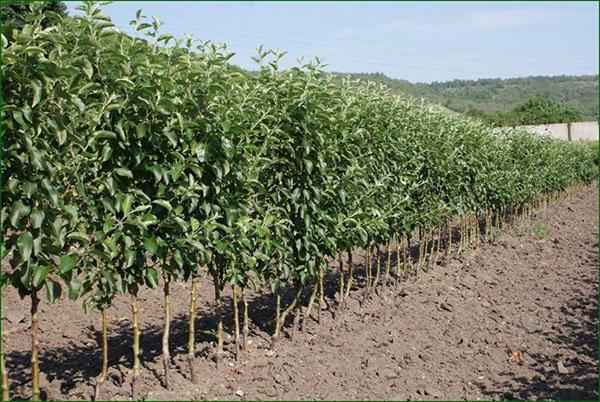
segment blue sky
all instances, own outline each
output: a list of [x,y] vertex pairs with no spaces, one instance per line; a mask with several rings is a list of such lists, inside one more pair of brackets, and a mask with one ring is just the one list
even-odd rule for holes
[[[258,45],[288,51],[284,65],[296,65],[299,57],[321,56],[329,65],[328,70],[348,72],[382,72],[389,76],[416,82],[444,81],[454,79],[500,78],[537,75],[598,74],[598,2],[592,2],[287,2],[176,2],[168,1],[138,2],[116,2],[104,7],[105,13],[111,17],[116,25],[126,31],[131,31],[128,22],[140,7],[147,16],[159,17],[164,23],[162,30],[181,37],[186,33],[203,40],[208,39],[225,44],[236,54],[231,62],[245,68],[254,68],[252,57]],[[75,13],[76,2],[67,2],[70,13]]]

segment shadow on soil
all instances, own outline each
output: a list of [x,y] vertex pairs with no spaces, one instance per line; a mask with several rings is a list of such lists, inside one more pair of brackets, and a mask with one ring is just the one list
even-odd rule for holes
[[[49,383],[59,380],[61,395],[67,395],[79,382],[95,383],[95,377],[100,373],[101,355],[101,332],[90,326],[85,331],[89,341],[82,343],[70,342],[67,347],[44,349],[41,356],[40,370]],[[249,299],[250,335],[269,340],[273,330],[275,311],[274,297],[268,293],[258,293]],[[113,320],[109,333],[109,367],[120,365],[131,367],[131,356],[132,330],[129,321],[120,322],[115,325]],[[31,380],[30,366],[31,352],[8,352],[6,356],[7,369],[10,374],[13,398],[25,398],[30,396],[21,394],[16,389],[25,389]],[[215,339],[216,315],[211,311],[198,311],[196,321],[196,356],[209,358]],[[142,349],[141,364],[146,367],[160,358],[162,347],[162,324],[143,327],[139,343]],[[188,320],[185,314],[174,316],[171,322],[170,344],[172,357],[187,353],[188,327]],[[328,312],[334,316],[337,309],[336,294],[339,290],[339,271],[337,261],[331,263],[324,279],[325,296]],[[353,287],[355,297],[363,299],[366,277],[365,265],[354,262]],[[594,353],[593,346],[597,339],[593,333],[593,327],[590,323],[583,332],[579,327],[575,333],[580,335],[580,339],[574,347],[584,347]],[[414,268],[419,255],[418,237],[415,232],[408,251],[411,269],[399,278],[403,280],[415,276]],[[223,317],[224,331],[231,334],[233,330],[233,305],[231,297],[223,297]],[[282,308],[290,303],[294,297],[294,289],[289,285],[282,294]],[[394,274],[398,256],[395,249],[391,253],[391,283],[395,281]],[[234,343],[225,341],[225,358],[232,358],[234,354]],[[460,239],[460,232],[453,227],[453,250],[457,250]],[[534,387],[543,387],[543,381],[539,385],[531,384],[531,393],[520,394],[521,398],[540,393]],[[381,274],[383,278],[385,266],[385,247],[379,250],[381,261]],[[289,330],[293,321],[293,314],[290,314],[286,322],[284,335],[289,337]],[[125,374],[115,378],[108,378],[120,386],[126,384]],[[306,306],[310,295],[310,288],[304,290],[302,297],[302,306]],[[446,249],[448,238],[447,233],[442,233],[442,248]],[[428,261],[423,265],[423,269],[429,269],[434,262]],[[587,373],[573,373],[574,380]],[[377,253],[374,252],[372,262],[374,266],[377,262]],[[311,315],[313,320],[319,307],[315,306]],[[486,230],[482,221],[480,227],[482,236]],[[443,265],[445,258],[441,256],[436,262]],[[42,389],[42,400],[47,396],[46,390]],[[584,396],[580,394],[568,394],[568,396]],[[429,242],[429,251],[433,246],[433,242]],[[381,286],[383,280],[379,280],[377,285]],[[570,341],[572,337],[566,337],[565,341]],[[548,386],[548,396],[552,395]],[[594,392],[590,389],[589,396]],[[588,389],[592,384],[587,384]]]
[[[530,366],[537,373],[531,378],[517,377],[511,372],[501,372],[503,379],[492,384],[478,384],[484,396],[491,398],[528,400],[534,397],[541,400],[598,400],[598,371],[596,363],[598,356],[598,328],[597,324],[598,310],[597,301],[585,296],[579,289],[567,305],[561,307],[561,311],[565,317],[572,317],[555,330],[536,333],[536,335],[543,336],[560,347],[552,348],[557,351],[564,348],[572,351],[577,355],[585,358],[588,362],[583,361],[578,357],[566,362],[559,352],[549,356],[536,353],[528,355],[534,363]],[[569,372],[564,374],[558,373],[556,364],[560,359],[567,367]],[[497,389],[510,389],[514,391],[501,392]]]

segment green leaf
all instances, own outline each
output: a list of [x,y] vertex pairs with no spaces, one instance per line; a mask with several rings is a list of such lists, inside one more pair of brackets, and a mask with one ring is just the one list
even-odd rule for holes
[[146,274],[145,276],[147,285],[152,288],[156,288],[158,285],[158,275],[157,271],[153,268],[149,268],[146,270]]
[[99,130],[94,133],[94,137],[97,139],[108,138],[112,139],[116,139],[117,138],[117,134],[111,131],[105,130]]
[[24,230],[19,236],[17,240],[17,246],[19,250],[20,256],[22,262],[27,262],[31,255],[33,244],[33,238],[30,232]]
[[141,221],[144,226],[147,226],[155,224],[159,221],[158,220],[156,216],[152,214],[146,214],[141,217]]
[[82,115],[84,114],[86,110],[86,106],[85,105],[81,99],[77,97],[73,97],[75,98],[72,98],[72,102],[77,106],[79,110]]
[[313,166],[314,166],[312,161],[307,159],[305,159],[303,160],[307,173],[310,174],[311,174],[313,170]]
[[34,288],[38,288],[43,282],[45,280],[51,269],[51,267],[47,266],[34,266],[33,279],[32,283]]
[[81,288],[81,284],[74,276],[68,283],[67,288],[68,286],[68,298],[71,300],[77,300],[79,297]]
[[148,237],[144,239],[144,248],[152,255],[154,255],[158,249],[158,243],[155,237]]
[[172,208],[171,204],[166,200],[158,199],[151,202],[162,207],[170,211]]
[[133,196],[129,194],[128,194],[123,197],[123,199],[121,205],[121,209],[124,214],[124,215],[128,215],[131,209],[132,204],[133,200]]
[[90,80],[93,74],[93,67],[89,60],[86,58],[85,58],[81,61],[83,61],[83,65],[82,67],[84,72],[88,78]]
[[116,168],[114,172],[120,176],[127,177],[131,179],[133,178],[133,174],[132,173],[129,169],[121,167],[122,168]]
[[71,271],[75,266],[77,262],[78,256],[75,254],[69,254],[61,257],[59,263],[60,272],[64,274],[65,274]]
[[42,83],[37,79],[31,79],[30,82],[31,85],[34,93],[33,95],[33,99],[31,107],[33,108],[34,107],[39,103],[41,99]]
[[144,138],[146,135],[146,126],[142,123],[138,123],[136,126],[136,133],[138,138]]
[[125,259],[125,267],[128,268],[132,266],[134,262],[137,255],[137,252],[134,250],[128,249],[124,251]]
[[30,212],[30,207],[26,206],[21,201],[17,201],[13,203],[10,217],[10,222],[13,227],[18,228],[19,226],[20,220]]
[[51,279],[47,281],[46,280],[45,285],[47,298],[50,303],[53,303],[60,298],[62,291],[62,289],[61,284]]

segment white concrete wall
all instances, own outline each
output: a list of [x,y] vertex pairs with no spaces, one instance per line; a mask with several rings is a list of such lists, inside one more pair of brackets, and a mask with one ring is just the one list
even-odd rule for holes
[[[594,121],[589,122],[581,122],[571,123],[571,140],[599,140],[599,127],[598,122]],[[558,123],[556,124],[539,125],[519,126],[515,128],[524,129],[530,132],[540,134],[547,135],[561,139],[568,140],[568,123]]]

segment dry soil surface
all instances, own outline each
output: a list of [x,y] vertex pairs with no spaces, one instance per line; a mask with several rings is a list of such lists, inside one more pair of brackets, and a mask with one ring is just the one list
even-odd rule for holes
[[[362,287],[356,287],[345,310],[334,316],[335,305],[336,269],[327,277],[330,310],[323,310],[320,324],[311,319],[306,333],[297,333],[292,341],[287,335],[272,352],[269,348],[274,299],[266,292],[251,298],[251,342],[240,361],[234,361],[232,336],[226,335],[226,359],[218,370],[209,356],[214,348],[213,290],[205,277],[199,289],[196,368],[199,379],[197,384],[190,383],[185,359],[187,336],[188,283],[172,285],[173,315],[171,342],[173,389],[167,392],[162,382],[161,343],[162,300],[160,290],[144,290],[141,296],[142,353],[141,394],[148,399],[558,399],[598,399],[598,191],[596,185],[535,214],[532,220],[506,231],[493,243],[483,244],[475,251],[401,281],[399,288],[389,287],[360,306]],[[52,307],[44,301],[41,307],[41,343],[42,397],[56,399],[91,399],[100,364],[99,314],[84,314],[80,303],[64,299]],[[2,325],[12,397],[18,399],[30,397],[28,304],[10,289],[3,295],[4,317]],[[130,394],[131,337],[129,300],[123,296],[110,311],[110,377],[102,392],[102,399],[128,399]],[[230,291],[225,291],[225,332],[231,334],[232,319]],[[359,250],[354,255],[359,283],[364,255]]]

